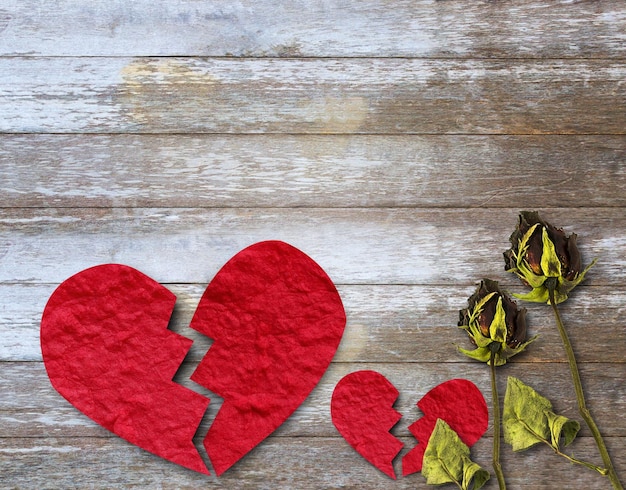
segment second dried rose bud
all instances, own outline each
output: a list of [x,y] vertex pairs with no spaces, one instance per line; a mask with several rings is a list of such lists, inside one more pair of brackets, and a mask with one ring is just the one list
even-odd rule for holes
[[550,290],[554,292],[555,303],[560,303],[566,300],[570,291],[583,280],[586,273],[595,261],[582,271],[581,257],[576,241],[576,233],[566,236],[562,229],[557,228],[542,220],[537,212],[524,211],[520,213],[518,225],[510,238],[512,247],[504,253],[505,269],[516,274],[526,284],[531,287],[532,291],[525,295],[514,295],[521,299],[534,302],[548,303]]
[[518,309],[516,303],[507,295],[501,291],[497,282],[484,278],[477,290],[468,300],[468,308],[460,311],[459,327],[466,330],[476,349],[470,350],[459,348],[460,352],[471,358],[484,362],[490,363],[493,355],[494,363],[497,366],[505,364],[509,358],[524,350],[526,346],[535,340],[536,336],[526,341],[526,328],[525,309]]

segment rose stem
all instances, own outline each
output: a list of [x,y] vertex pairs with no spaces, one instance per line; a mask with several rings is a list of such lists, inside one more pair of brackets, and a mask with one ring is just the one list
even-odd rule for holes
[[548,287],[549,295],[549,302],[553,310],[558,330],[560,334],[567,356],[578,404],[578,409],[581,416],[591,431],[605,466],[608,471],[608,476],[615,490],[624,490],[621,484],[614,468],[609,454],[600,432],[589,410],[587,409],[583,390],[578,368],[573,349],[567,334],[554,298],[554,288]]
[[496,352],[492,349],[490,359],[491,382],[493,405],[494,431],[493,442],[493,450],[492,454],[493,460],[493,466],[498,482],[500,490],[506,490],[506,484],[500,462],[500,428],[501,424],[500,419],[500,409],[499,398],[496,381],[496,373],[495,358]]

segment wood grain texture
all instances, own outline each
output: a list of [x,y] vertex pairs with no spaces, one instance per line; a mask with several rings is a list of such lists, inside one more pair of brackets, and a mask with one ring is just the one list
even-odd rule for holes
[[21,56],[158,56],[337,57],[445,57],[500,58],[539,57],[547,58],[622,57],[626,54],[626,17],[622,0],[583,1],[515,0],[503,5],[489,1],[451,2],[424,0],[367,0],[354,3],[338,1],[276,2],[247,0],[236,2],[198,2],[194,0],[113,2],[93,0],[87,4],[73,0],[26,1],[0,3],[0,55]]
[[[342,440],[335,438],[270,438],[252,452],[245,461],[239,463],[219,478],[203,476],[178,467],[166,467],[155,457],[130,446],[118,439],[86,438],[51,438],[44,445],[34,438],[0,439],[0,454],[9,456],[0,460],[5,478],[10,482],[17,482],[12,488],[19,488],[21,475],[32,473],[31,481],[34,487],[45,488],[51,479],[65,488],[103,487],[108,488],[147,487],[192,489],[202,487],[237,489],[260,489],[291,488],[297,484],[298,488],[309,489],[369,488],[378,489],[398,488],[423,489],[429,488],[419,474],[393,481],[366,463]],[[503,453],[503,465],[509,477],[507,489],[527,489],[529,484],[528,468],[533,468],[533,489],[554,490],[554,476],[564,466],[571,474],[571,466],[550,451],[541,449],[524,454]],[[602,477],[592,471],[576,471],[576,484],[584,488],[602,489],[605,482]],[[474,446],[475,460],[487,467],[491,439],[483,438]],[[609,438],[607,444],[615,454],[618,467],[624,469],[626,449],[622,439]],[[582,438],[577,444],[577,456],[593,459],[594,451],[592,438]],[[493,488],[493,481],[483,488]]]
[[[76,272],[99,263],[118,262],[137,268],[161,283],[207,283],[235,253],[257,241],[274,239],[286,241],[301,249],[319,263],[337,284],[410,284],[433,285],[473,284],[486,275],[512,280],[512,276],[505,274],[502,252],[511,247],[508,238],[517,223],[518,209],[433,209],[359,208],[339,209],[310,208],[304,209],[263,208],[205,209],[200,208],[58,209],[17,208],[0,210],[0,282],[59,283]],[[623,247],[626,242],[626,217],[621,208],[602,208],[589,211],[583,208],[574,212],[569,209],[552,209],[543,214],[551,222],[565,224],[568,232],[585,230],[579,241],[586,264],[596,257],[601,259],[589,274],[588,283],[619,286],[625,279]]]
[[[389,0],[288,2],[163,0],[151,1],[0,0],[0,489],[78,488],[219,488],[240,489],[429,488],[420,474],[392,481],[362,459],[337,433],[329,417],[332,389],[344,375],[364,368],[381,372],[401,391],[395,406],[404,416],[391,431],[403,440],[406,452],[415,444],[407,426],[422,415],[414,404],[435,385],[457,376],[475,381],[491,406],[488,368],[459,355],[455,345],[469,346],[466,334],[457,328],[458,313],[482,276],[497,279],[511,292],[525,291],[515,277],[504,272],[502,255],[521,209],[539,209],[547,220],[577,234],[584,262],[600,259],[561,310],[579,360],[588,403],[602,430],[622,480],[626,483],[626,260],[626,3],[622,0],[540,0],[480,1]],[[283,426],[220,478],[199,475],[157,458],[117,438],[77,411],[50,386],[41,357],[39,330],[43,306],[58,284],[80,270],[101,263],[116,262],[134,266],[163,284],[178,296],[169,328],[195,341],[174,380],[213,399],[194,441],[206,459],[201,442],[222,401],[188,378],[213,341],[188,328],[190,319],[206,285],[226,261],[245,246],[267,238],[289,241],[316,260],[337,284],[348,315],[346,333],[331,366],[313,393]],[[515,375],[551,399],[557,412],[579,420],[564,353],[547,306],[527,304],[530,333],[541,337],[525,352],[497,371],[502,397],[508,376]],[[503,463],[509,489],[609,489],[609,483],[594,472],[574,467],[545,447],[516,455],[503,443]],[[570,449],[577,457],[600,463],[589,432],[585,427]],[[486,435],[472,450],[472,457],[491,471],[492,421]],[[494,475],[485,490],[498,488]]]
[[244,133],[363,134],[554,134],[626,134],[626,67],[623,62],[608,60],[505,60],[339,59],[214,59],[192,58],[0,58],[0,132],[103,133]]
[[258,135],[251,137],[240,135],[0,135],[0,207],[325,207],[542,207],[549,201],[565,207],[609,207],[626,205],[626,136],[591,136],[585,135],[549,136],[331,135]]

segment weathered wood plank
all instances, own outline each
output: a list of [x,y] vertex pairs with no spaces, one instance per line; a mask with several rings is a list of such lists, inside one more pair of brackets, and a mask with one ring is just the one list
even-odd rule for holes
[[[334,362],[417,362],[424,363],[459,362],[464,359],[456,352],[454,344],[470,348],[464,333],[456,328],[458,310],[466,306],[467,299],[474,290],[474,286],[412,286],[340,285],[339,289],[348,318],[345,334]],[[626,313],[626,295],[623,290],[610,287],[582,285],[574,294],[572,300],[561,305],[561,312],[569,328],[572,339],[579,348],[578,357],[580,362],[624,362],[626,339],[621,333]],[[51,284],[0,284],[0,361],[41,361],[39,334],[41,315],[47,300],[56,286]],[[550,311],[542,305],[522,303],[528,310],[529,335],[540,334],[540,339],[522,356],[525,362],[566,361]],[[191,361],[198,361],[210,346],[211,340],[188,327],[205,285],[168,285],[168,289],[178,296],[170,327],[173,331],[192,339],[194,343],[188,356]],[[509,280],[512,291],[523,291],[522,287]]]
[[[330,400],[335,386],[345,374],[361,370],[375,370],[387,377],[401,392],[395,407],[404,417],[393,430],[399,436],[409,435],[407,427],[421,415],[415,404],[431,389],[447,380],[457,378],[469,379],[480,388],[491,408],[491,393],[488,366],[475,362],[447,362],[434,365],[427,363],[388,363],[380,361],[375,363],[332,363],[320,383],[302,405],[275,433],[275,437],[331,437],[337,434],[330,417]],[[10,362],[0,364],[3,368],[0,380],[3,396],[0,402],[0,437],[115,437],[75,409],[52,388],[42,363],[33,362],[25,363]],[[623,382],[626,371],[626,365],[622,363],[585,363],[580,366],[590,409],[603,432],[614,437],[626,437],[626,387]],[[498,370],[498,382],[501,396],[504,396],[507,376],[517,377],[551,400],[557,412],[580,421],[567,363],[525,363],[520,357]],[[188,379],[198,363],[186,361],[175,378],[177,382],[210,398],[211,402],[206,416],[197,434],[204,434],[221,406],[221,399]],[[591,435],[587,428],[582,427],[580,435]]]
[[2,135],[0,141],[0,207],[388,207],[420,206],[425,207],[541,207],[548,201],[567,207],[626,206],[626,136],[490,136],[284,135]]
[[[4,209],[0,211],[0,282],[59,283],[78,271],[101,263],[118,262],[137,268],[162,283],[208,283],[226,261],[246,246],[262,240],[283,240],[301,249],[319,263],[337,284],[439,284],[472,285],[483,276],[512,281],[513,277],[505,273],[502,252],[510,246],[508,238],[517,222],[518,209],[273,209],[157,209],[147,208],[125,209]],[[621,208],[543,210],[544,219],[579,235],[579,244],[585,263],[597,256],[601,261],[590,271],[587,283],[616,287],[624,283],[625,263],[623,251],[626,240],[626,217]]]
[[153,3],[147,0],[124,2],[91,1],[87,4],[71,0],[34,2],[30,0],[0,4],[0,55],[71,56],[160,55],[209,56],[298,56],[435,57],[576,57],[622,57],[626,52],[626,10],[621,0],[605,0],[597,2],[579,2],[536,0],[516,0],[505,5],[486,1],[463,3],[452,2],[367,0],[353,4],[337,1],[275,4],[275,2],[246,0],[234,3],[182,1]]
[[606,60],[573,60],[511,61],[389,59],[268,59],[128,58],[0,58],[0,132],[109,133],[127,132],[210,133],[403,134],[407,133],[540,134],[563,133],[626,134],[626,66],[622,62]]
[[[43,442],[36,438],[0,439],[0,465],[3,481],[9,488],[32,489],[50,488],[50,484],[64,488],[163,488],[194,489],[202,487],[238,489],[268,489],[284,488],[319,489],[360,488],[383,489],[395,488],[428,489],[423,476],[416,474],[393,481],[363,460],[346,442],[339,438],[302,438],[271,438],[265,441],[221,477],[202,475],[164,461],[119,439],[81,438],[49,438]],[[531,488],[542,490],[561,490],[573,488],[610,488],[605,478],[590,470],[578,469],[574,472],[570,464],[547,448],[534,448],[525,453],[515,454],[503,446],[502,463],[507,476],[507,488],[514,490]],[[626,445],[622,438],[607,438],[607,444],[615,455],[614,461],[619,473],[626,471]],[[491,471],[489,438],[483,438],[472,448],[472,458]],[[581,438],[575,445],[577,457],[597,462],[597,451],[591,438]],[[488,490],[498,488],[494,475],[484,488]],[[405,448],[412,447],[413,441],[404,438]],[[395,470],[400,473],[400,457]]]

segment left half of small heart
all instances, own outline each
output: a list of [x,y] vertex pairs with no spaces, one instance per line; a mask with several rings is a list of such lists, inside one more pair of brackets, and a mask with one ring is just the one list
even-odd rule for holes
[[331,416],[333,423],[339,432],[354,449],[371,464],[390,477],[396,479],[393,464],[393,460],[403,448],[403,443],[396,437],[389,432],[403,416],[393,408],[399,394],[398,390],[382,375],[372,370],[364,370],[348,374],[340,380],[333,393],[331,401]]
[[44,364],[53,387],[76,408],[102,426],[129,442],[162,458],[201,473],[210,474],[192,439],[209,405],[209,399],[171,380],[191,347],[192,341],[167,329],[177,298],[168,289],[136,269],[121,264],[105,264],[86,269],[67,279],[54,292],[47,302],[42,318],[40,338]]

